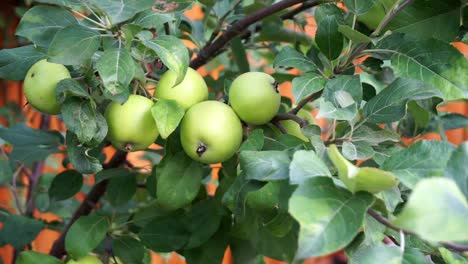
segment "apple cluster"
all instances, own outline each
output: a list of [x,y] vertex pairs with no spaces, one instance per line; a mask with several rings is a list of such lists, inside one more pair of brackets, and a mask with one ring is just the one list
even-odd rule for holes
[[[242,143],[243,129],[241,121],[251,125],[262,125],[268,123],[278,112],[281,102],[281,97],[277,89],[276,83],[273,77],[263,72],[250,72],[242,74],[232,81],[229,91],[230,105],[218,101],[208,100],[208,88],[202,76],[192,68],[188,68],[183,80],[176,85],[177,74],[169,70],[164,73],[157,85],[154,97],[158,99],[173,100],[186,111],[180,125],[180,138],[183,149],[192,159],[209,164],[222,162],[233,156]],[[159,135],[156,123],[151,112],[154,102],[146,97],[139,95],[130,95],[127,101],[122,104],[111,102],[104,113],[108,126],[107,138],[119,150],[130,151],[144,150],[156,140]],[[55,95],[56,86],[62,80],[71,77],[67,68],[63,65],[49,62],[45,59],[39,61],[32,66],[27,73],[24,84],[25,94],[28,101],[35,109],[47,114],[60,114],[61,106]]]

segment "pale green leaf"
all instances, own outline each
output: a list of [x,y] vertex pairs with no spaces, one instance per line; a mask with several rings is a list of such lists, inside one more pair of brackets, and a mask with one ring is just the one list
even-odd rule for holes
[[165,139],[176,129],[183,117],[185,113],[184,108],[180,106],[177,102],[173,100],[159,99],[154,105],[151,109],[152,114],[156,123],[158,130],[162,138]]
[[110,93],[114,95],[122,93],[129,90],[128,86],[134,77],[135,70],[134,68],[136,66],[132,58],[130,53],[125,49],[121,48],[122,49],[114,49],[106,50],[98,60],[96,64],[96,68],[104,84],[104,86]]
[[403,253],[399,247],[395,246],[384,245],[380,244],[375,246],[369,247],[361,247],[354,253],[350,259],[350,264],[373,264],[377,263],[382,264],[401,264],[403,259]]
[[154,3],[154,0],[122,0],[118,1],[110,0],[87,0],[91,3],[97,6],[101,10],[108,15],[109,18],[112,25],[116,25],[117,24],[125,21],[131,18],[139,12],[145,10],[150,9]]
[[246,174],[246,179],[265,181],[287,179],[289,176],[289,167],[290,159],[286,151],[242,151],[240,154],[240,164],[241,168]]
[[276,67],[293,67],[305,72],[314,71],[317,67],[313,62],[298,51],[290,47],[286,46],[280,52],[276,57],[273,65]]
[[325,85],[326,80],[322,76],[312,73],[307,73],[299,77],[294,78],[292,81],[292,88],[295,101],[298,102],[300,101],[310,94],[315,93],[323,89]]
[[299,150],[294,153],[292,161],[289,168],[289,179],[292,184],[300,184],[310,178],[318,176],[330,176],[331,178],[331,173],[326,165],[313,150],[308,151],[304,150]]

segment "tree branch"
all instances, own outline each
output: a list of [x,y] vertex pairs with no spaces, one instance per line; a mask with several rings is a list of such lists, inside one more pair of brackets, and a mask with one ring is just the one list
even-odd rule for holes
[[[406,235],[413,235],[417,236],[417,234],[413,232],[401,229],[395,226],[388,220],[375,211],[371,209],[370,208],[367,212],[367,213],[380,223],[387,227],[391,229],[399,232],[401,231]],[[442,242],[440,244],[447,248],[457,251],[463,252],[464,251],[468,251],[468,246],[466,246],[454,243],[448,242]]]
[[[403,3],[395,7],[388,13],[387,14],[374,31],[370,36],[370,37],[374,37],[378,36],[381,32],[388,24],[391,20],[405,8],[415,1],[413,0],[408,0]],[[356,58],[360,55],[363,50],[368,46],[369,42],[364,42],[359,45],[350,55],[347,59],[341,66],[336,68],[335,72],[340,73],[346,70],[347,66]]]
[[272,121],[273,123],[278,122],[282,120],[292,120],[299,124],[301,128],[306,126],[310,123],[306,120],[301,118],[294,114],[290,113],[286,113],[282,114],[278,114],[274,117]]
[[[71,225],[82,216],[87,215],[92,211],[94,207],[93,207],[105,193],[108,182],[108,179],[100,182],[93,187],[79,207],[75,212],[58,239],[54,243],[52,248],[49,254],[60,259],[64,255],[66,254],[65,247],[65,239]],[[118,167],[126,161],[127,152],[117,151],[109,162],[103,166],[105,170],[106,169],[114,168]]]
[[315,93],[310,94],[299,102],[296,107],[289,111],[289,113],[296,115],[306,104],[312,101],[317,99],[322,95],[323,91],[324,90],[322,90]]
[[211,44],[206,46],[202,48],[197,57],[190,63],[190,67],[196,69],[205,64],[216,54],[230,41],[236,36],[242,33],[249,26],[261,20],[266,17],[285,9],[292,6],[304,2],[301,0],[284,0],[279,2],[253,13],[247,16],[241,20],[235,23]]

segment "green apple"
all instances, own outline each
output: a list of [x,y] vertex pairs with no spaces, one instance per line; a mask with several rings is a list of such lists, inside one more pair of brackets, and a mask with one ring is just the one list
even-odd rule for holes
[[71,78],[69,71],[64,65],[48,62],[45,58],[35,63],[27,72],[24,82],[24,93],[29,103],[36,109],[41,112],[48,114],[59,114],[61,110],[61,107],[56,98],[56,86],[61,79]]
[[103,264],[103,262],[98,258],[94,256],[89,255],[87,256],[86,256],[77,260],[70,260],[66,263],[69,264]]
[[105,112],[105,116],[108,126],[108,132],[107,137],[116,148],[125,151],[131,151],[144,150],[155,141],[159,134],[157,129],[156,124],[151,112],[151,109],[154,104],[153,101],[143,96],[137,95],[130,95],[127,101],[122,105],[115,102],[110,103]]
[[243,132],[241,122],[233,110],[226,104],[216,101],[204,101],[193,106],[187,111],[181,123],[181,142],[184,150],[192,159],[209,164],[222,162],[232,157],[238,149],[242,141],[242,136]]
[[281,96],[277,90],[276,83],[273,77],[263,72],[250,72],[239,75],[233,82],[230,87],[229,94],[229,100],[232,107],[241,120],[249,124],[258,125],[266,124],[275,116],[279,109],[281,102]]
[[202,76],[198,72],[191,68],[188,68],[185,76],[182,82],[176,86],[174,86],[177,78],[177,74],[170,70],[166,71],[158,82],[154,96],[157,98],[164,99],[174,100],[186,110],[193,105],[202,101],[207,100],[208,96],[208,89],[206,84]]

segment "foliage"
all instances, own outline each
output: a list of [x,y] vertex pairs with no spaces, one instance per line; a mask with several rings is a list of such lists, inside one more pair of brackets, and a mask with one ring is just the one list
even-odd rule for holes
[[[0,144],[13,148],[0,154],[0,184],[16,188],[17,176],[23,169],[31,169],[31,195],[26,205],[16,204],[17,214],[1,212],[0,245],[9,244],[22,252],[44,226],[65,230],[50,254],[58,258],[66,255],[74,260],[93,253],[103,256],[114,254],[127,263],[148,263],[147,251],[166,252],[175,251],[185,257],[188,263],[220,263],[227,245],[231,246],[234,257],[240,263],[259,263],[259,257],[268,256],[290,263],[344,249],[352,263],[466,263],[467,242],[468,192],[467,143],[455,146],[450,143],[424,140],[408,146],[401,141],[401,136],[417,136],[434,131],[444,134],[446,130],[465,127],[468,121],[465,116],[442,113],[437,107],[455,100],[467,100],[468,60],[450,44],[463,38],[463,1],[409,0],[342,1],[347,9],[340,9],[333,0],[311,1],[200,1],[206,16],[201,20],[191,20],[182,14],[195,3],[185,0],[158,1],[122,0],[37,0],[20,21],[16,34],[30,42],[27,46],[0,50],[0,78],[22,81],[31,65],[42,59],[66,65],[73,78],[60,81],[56,89],[56,96],[62,110],[60,117],[67,127],[66,133],[31,128],[15,119],[6,127],[0,127]],[[206,75],[211,98],[228,102],[229,84],[242,72],[267,70],[249,63],[248,58],[263,59],[276,70],[273,75],[278,82],[291,81],[294,106],[285,97],[278,114],[266,125],[244,127],[244,141],[237,153],[222,164],[215,195],[208,194],[204,185],[210,181],[210,167],[189,158],[181,147],[179,126],[185,111],[176,101],[161,99],[150,109],[162,137],[155,142],[164,148],[145,152],[152,166],[142,170],[125,161],[125,153],[119,152],[106,164],[103,150],[107,145],[107,125],[103,113],[110,102],[124,103],[132,93],[150,97],[149,91],[167,69],[177,74],[176,85],[182,81],[189,66],[196,68],[204,64],[208,70],[225,65],[217,81]],[[64,164],[71,168],[57,175],[41,174],[44,161],[55,153],[66,153]],[[296,28],[304,29],[306,17],[314,14],[318,27],[315,38],[285,28],[284,20],[293,21]],[[296,115],[301,108],[314,109],[328,124],[325,131]],[[27,251],[19,254],[18,263],[60,263],[50,256]],[[47,223],[31,218],[32,208],[62,216],[62,223]],[[289,135],[279,120],[296,121],[305,140]],[[81,205],[72,197],[80,191],[89,193]],[[92,176],[97,181],[91,189],[84,180]],[[189,50],[183,41],[191,41],[195,46]],[[382,241],[395,241],[390,246]]]

